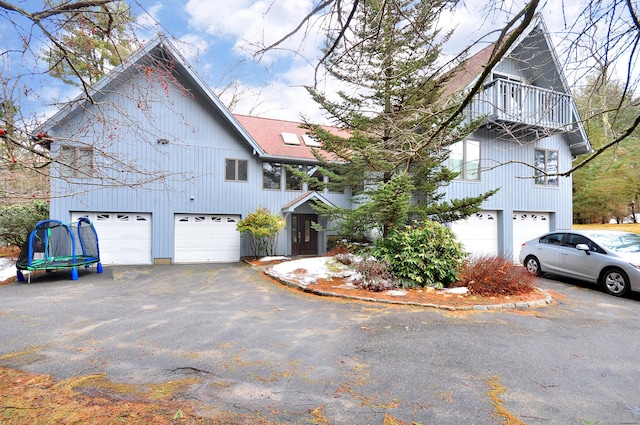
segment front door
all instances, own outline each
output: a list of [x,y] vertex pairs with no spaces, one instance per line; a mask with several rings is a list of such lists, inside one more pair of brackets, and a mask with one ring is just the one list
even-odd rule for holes
[[292,247],[292,255],[317,255],[318,233],[315,229],[313,229],[312,223],[317,223],[318,219],[318,216],[314,214],[293,214],[292,217],[291,233]]

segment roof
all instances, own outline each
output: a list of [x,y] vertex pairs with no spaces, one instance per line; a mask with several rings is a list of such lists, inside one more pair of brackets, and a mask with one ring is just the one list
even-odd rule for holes
[[[264,153],[262,157],[286,160],[287,159],[307,160],[317,162],[316,157],[312,154],[314,149],[318,150],[328,156],[329,154],[320,149],[320,144],[307,135],[307,130],[302,127],[300,122],[289,121],[236,114],[235,117],[239,123],[243,126],[260,147]],[[336,135],[340,136],[349,137],[349,133],[336,127],[323,126],[324,129]]]
[[[234,115],[220,100],[169,40],[164,35],[159,34],[106,75],[90,88],[88,95],[95,100],[103,97],[120,78],[127,78],[128,73],[151,56],[170,62],[182,80],[194,86],[205,101],[226,118],[239,135],[245,140],[259,157],[267,159],[285,160],[289,159],[301,161],[317,162],[312,150],[321,147],[306,135],[307,131],[301,127],[301,123],[289,121],[242,115]],[[40,129],[44,133],[54,132],[65,121],[82,112],[88,101],[83,93],[46,121]],[[337,135],[348,137],[348,133],[335,127],[323,126],[323,128]],[[285,143],[283,133],[287,139],[289,143]]]
[[323,196],[317,192],[313,191],[310,191],[303,194],[289,203],[282,207],[282,212],[285,213],[295,212],[296,208],[310,201],[314,200],[325,204],[332,207],[336,206],[330,202]]
[[488,62],[495,47],[495,44],[491,44],[466,60],[461,67],[453,72],[453,76],[450,81],[446,84],[444,91],[441,97],[446,99],[452,94],[459,92],[471,86],[474,81],[480,76],[485,66]]

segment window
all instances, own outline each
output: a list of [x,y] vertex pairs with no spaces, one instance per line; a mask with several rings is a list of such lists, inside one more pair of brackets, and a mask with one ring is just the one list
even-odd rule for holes
[[300,164],[288,164],[285,168],[285,174],[286,190],[303,190],[303,178],[298,175],[295,175],[291,169],[301,173],[305,173],[305,166]]
[[449,160],[449,168],[453,171],[459,173],[456,179],[461,180],[476,181],[480,181],[480,142],[473,140],[464,140],[454,144],[449,147],[450,151]]
[[225,159],[225,181],[242,181],[246,182],[248,179],[248,160],[232,159]]
[[539,149],[535,149],[534,156],[534,166],[536,167],[535,176],[535,185],[554,186],[558,186],[558,175],[547,175],[550,174],[558,173],[558,151],[554,150]]
[[593,250],[592,245],[593,247],[593,244],[591,240],[584,236],[576,234],[570,234],[567,234],[567,237],[565,241],[565,245],[575,248],[579,244],[585,244],[589,246],[590,250]]
[[66,146],[61,146],[61,148],[58,160],[61,165],[60,172],[61,176],[66,177],[82,177],[87,178],[93,176],[93,150],[88,147]]
[[267,162],[263,162],[263,189],[281,189],[281,183],[282,167],[280,163]]
[[309,182],[309,190],[322,192],[324,189],[324,177],[317,166],[313,166],[309,165],[307,169],[307,175],[314,180]]
[[539,241],[541,243],[555,245],[560,245],[562,244],[562,240],[564,236],[564,233],[554,233],[552,234],[546,235],[540,238]]
[[522,88],[523,80],[519,77],[510,75],[494,73],[492,78],[498,83],[499,97],[499,103],[498,108],[513,118],[519,119],[522,112],[523,98]]

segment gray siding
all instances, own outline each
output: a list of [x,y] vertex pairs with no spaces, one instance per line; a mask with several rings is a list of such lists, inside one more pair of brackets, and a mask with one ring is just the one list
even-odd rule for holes
[[561,177],[557,187],[535,185],[532,177],[535,170],[525,164],[533,164],[534,150],[538,148],[557,150],[559,155],[559,170],[570,169],[572,159],[566,142],[560,134],[525,144],[495,139],[495,134],[483,128],[472,134],[469,138],[481,141],[481,178],[479,182],[454,180],[446,189],[446,199],[452,199],[477,195],[496,188],[501,189],[482,204],[482,209],[499,211],[499,247],[502,255],[512,255],[512,242],[513,238],[512,219],[513,211],[550,212],[552,230],[572,228],[572,177]]
[[[174,213],[232,214],[244,217],[262,205],[281,215],[282,207],[299,197],[304,191],[262,190],[262,160],[254,154],[250,146],[217,111],[191,88],[196,97],[186,96],[175,88],[167,96],[163,90],[158,91],[148,80],[138,77],[129,80],[122,91],[150,101],[149,115],[128,97],[109,96],[98,105],[56,128],[53,136],[58,140],[93,145],[115,158],[133,166],[151,181],[139,187],[114,186],[106,179],[77,179],[72,186],[59,179],[52,179],[51,217],[69,221],[73,211],[112,212],[152,212],[153,235],[152,258],[173,258],[174,236]],[[248,182],[225,182],[225,162],[227,158],[248,160]],[[348,196],[343,194],[324,193],[325,198],[338,205],[348,206]],[[279,238],[278,254],[290,254],[286,229]],[[95,165],[104,170],[113,159],[95,157]],[[244,240],[241,255],[250,255],[248,244]],[[61,142],[52,145],[53,156],[58,153]],[[123,176],[127,173],[106,170],[106,174]],[[168,139],[167,145],[156,142],[160,138]],[[135,185],[137,178],[134,174],[130,182]],[[58,176],[55,167],[51,176]],[[78,128],[84,129],[79,135]]]

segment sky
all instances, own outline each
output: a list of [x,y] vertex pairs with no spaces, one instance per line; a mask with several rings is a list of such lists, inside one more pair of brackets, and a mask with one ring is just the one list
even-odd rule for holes
[[[244,99],[232,112],[297,121],[303,116],[317,122],[326,121],[303,87],[313,83],[314,70],[313,65],[319,56],[318,47],[321,33],[315,28],[306,28],[306,38],[298,34],[279,48],[259,57],[254,56],[257,45],[273,43],[292,30],[311,9],[318,0],[176,0],[129,0],[138,21],[138,36],[143,40],[148,40],[160,32],[167,34],[191,64],[216,93],[230,81],[235,81],[236,90],[245,94]],[[493,28],[500,28],[506,20],[506,14],[490,13],[478,9],[478,1],[469,0],[453,15],[442,16],[442,27],[455,29],[454,35],[446,46],[446,52],[453,54]],[[33,77],[34,92],[29,99],[33,108],[37,108],[42,115],[51,114],[56,108],[51,104],[73,98],[79,90],[56,81],[39,82]],[[580,8],[581,1],[564,4],[564,0],[548,0],[542,10],[542,15],[552,35],[563,31]],[[14,45],[20,41],[0,14],[0,45]],[[505,0],[500,3],[505,11],[512,12],[522,5],[522,0]],[[33,11],[39,7],[40,1],[32,0],[14,0]],[[231,90],[219,95],[224,102],[228,102]],[[37,38],[30,47],[35,52],[39,47]],[[19,64],[23,66],[38,68],[43,64]]]
[[[233,76],[238,78],[242,88],[253,94],[259,93],[259,102],[255,103],[255,96],[250,96],[236,108],[235,112],[296,121],[302,116],[321,122],[324,118],[303,87],[313,83],[314,70],[313,65],[319,56],[317,48],[321,39],[316,29],[310,28],[306,41],[298,35],[284,45],[282,50],[271,52],[259,58],[254,56],[257,44],[269,45],[291,31],[312,8],[314,0],[190,0],[186,2],[177,0],[137,0],[144,11],[140,15],[148,19],[147,25],[157,22],[157,28],[188,44],[192,48],[186,48],[178,42],[178,46],[197,70],[214,89],[224,77]],[[442,27],[455,29],[454,35],[447,45],[449,53],[456,54],[466,46],[470,39],[477,39],[494,28],[503,26],[507,16],[479,10],[479,1],[467,1],[468,5],[453,15],[442,17]],[[561,8],[569,15],[575,15],[579,9],[579,2],[570,2],[572,6],[564,4],[563,0],[553,0],[554,7],[544,6],[542,15],[551,32],[562,31],[566,26],[564,14],[559,12]],[[503,8],[508,12],[512,12],[522,6],[522,1],[504,1]]]

